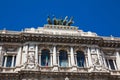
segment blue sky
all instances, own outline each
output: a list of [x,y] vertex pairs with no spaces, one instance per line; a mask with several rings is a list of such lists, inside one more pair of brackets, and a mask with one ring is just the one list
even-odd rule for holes
[[66,16],[70,17],[73,16],[74,18],[74,22],[73,26],[77,26],[84,31],[89,31],[96,32],[98,35],[103,36],[108,36],[112,35],[116,37],[120,37],[120,0],[0,0],[0,30],[5,28],[8,30],[21,30],[25,28],[33,27],[37,28],[38,26],[42,26],[47,23],[46,19],[49,14],[52,17],[54,15],[58,18],[63,18]]

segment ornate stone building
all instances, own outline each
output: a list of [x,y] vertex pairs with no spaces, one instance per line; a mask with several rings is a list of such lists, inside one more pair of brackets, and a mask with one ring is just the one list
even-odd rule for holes
[[95,33],[91,32],[85,32],[81,30],[74,26],[58,25],[46,24],[48,25],[44,25],[44,27],[38,27],[38,29],[32,28],[27,28],[24,30],[20,32],[15,31],[1,30],[0,33],[0,80],[120,80],[120,38],[110,37],[105,37],[99,36]]

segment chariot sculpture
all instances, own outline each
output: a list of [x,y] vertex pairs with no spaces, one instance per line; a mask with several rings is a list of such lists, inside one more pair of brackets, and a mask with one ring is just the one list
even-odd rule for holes
[[68,17],[67,15],[64,19],[60,18],[62,19],[57,19],[54,15],[52,20],[49,15],[47,19],[48,24],[53,25],[51,24],[55,25],[59,25],[70,26],[72,26],[70,25],[74,23],[73,18],[72,16],[68,22]]

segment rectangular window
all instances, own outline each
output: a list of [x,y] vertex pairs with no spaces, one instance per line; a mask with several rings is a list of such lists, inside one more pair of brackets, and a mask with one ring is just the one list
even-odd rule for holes
[[7,67],[11,67],[12,63],[12,56],[7,56],[6,68]]
[[106,61],[107,65],[109,69],[114,70],[115,70],[115,67],[117,65],[113,63],[115,62],[116,64],[116,61],[116,60],[109,59],[107,60]]
[[7,67],[15,67],[16,63],[16,56],[5,56],[4,55],[3,60],[2,66]]
[[110,67],[112,70],[115,70],[115,66],[113,62],[114,61],[110,59],[109,61]]

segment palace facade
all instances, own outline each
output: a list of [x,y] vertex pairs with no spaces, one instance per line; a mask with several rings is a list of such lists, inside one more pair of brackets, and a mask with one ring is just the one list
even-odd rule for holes
[[37,29],[33,28],[26,28],[25,30],[21,31],[15,31],[1,30],[0,33],[0,80],[120,80],[120,38],[112,37],[106,37],[100,36],[95,33],[89,31],[87,32],[77,29],[79,28],[74,26],[56,25],[53,25],[47,24],[43,26],[45,27],[38,27]]

